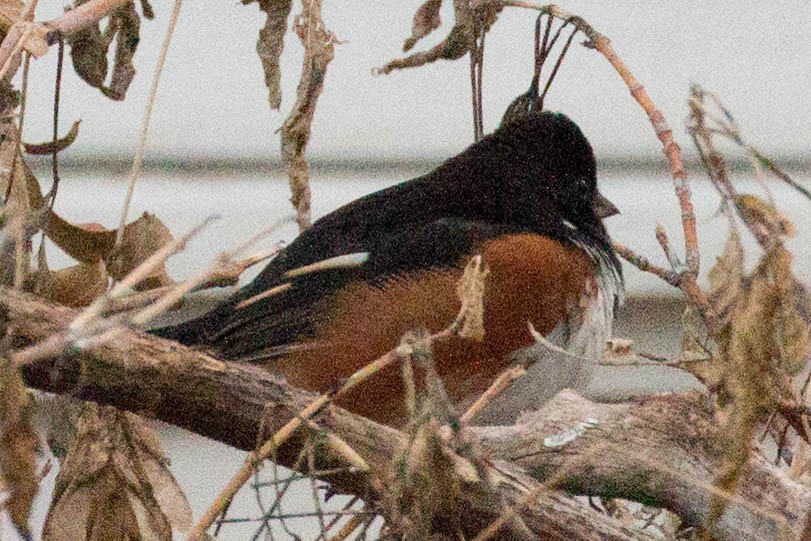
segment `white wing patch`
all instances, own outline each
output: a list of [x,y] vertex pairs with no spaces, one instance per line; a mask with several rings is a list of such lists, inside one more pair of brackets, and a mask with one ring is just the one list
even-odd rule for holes
[[368,261],[370,254],[369,252],[355,252],[357,253],[345,254],[322,260],[287,271],[284,276],[290,278],[324,270],[359,267]]

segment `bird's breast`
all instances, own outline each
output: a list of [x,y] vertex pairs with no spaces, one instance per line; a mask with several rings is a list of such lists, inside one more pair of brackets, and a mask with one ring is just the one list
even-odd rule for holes
[[[544,236],[525,233],[504,236],[483,242],[475,252],[481,254],[489,273],[485,281],[484,300],[484,339],[480,342],[452,336],[435,343],[433,350],[436,367],[451,398],[456,401],[467,401],[482,392],[509,363],[512,351],[532,344],[527,321],[544,335],[567,319],[577,306],[595,272],[595,265],[584,252]],[[287,356],[273,363],[272,368],[281,372],[295,385],[316,391],[326,391],[360,368],[397,346],[402,336],[410,330],[424,329],[432,333],[439,332],[453,322],[460,308],[456,287],[466,261],[460,261],[458,267],[425,270],[394,276],[377,286],[360,281],[349,284],[318,306],[327,314],[317,326],[314,348]],[[388,424],[401,424],[404,419],[403,390],[400,368],[390,367],[342,397],[340,404],[355,412]]]

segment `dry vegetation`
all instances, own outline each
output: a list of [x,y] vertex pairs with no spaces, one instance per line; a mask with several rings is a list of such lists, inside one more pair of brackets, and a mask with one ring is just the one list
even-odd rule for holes
[[[792,224],[765,198],[736,192],[715,144],[720,136],[745,147],[756,165],[809,194],[743,139],[740,131],[718,99],[698,87],[691,90],[689,129],[721,198],[721,209],[732,225],[726,247],[713,266],[707,291],[696,282],[699,270],[696,224],[679,149],[664,118],[606,38],[580,18],[554,7],[516,0],[454,1],[455,24],[438,46],[392,61],[377,71],[383,73],[444,59],[470,58],[476,133],[481,134],[481,69],[485,38],[503,8],[535,9],[581,33],[587,46],[606,57],[648,115],[669,164],[685,233],[684,256],[680,257],[661,227],[655,232],[670,265],[662,268],[624,246],[615,247],[626,260],[681,290],[688,304],[683,357],[665,362],[691,372],[706,385],[707,391],[651,397],[613,405],[594,403],[565,390],[540,410],[523,415],[515,426],[477,427],[467,424],[476,410],[455,414],[432,370],[431,344],[454,333],[480,333],[481,270],[474,260],[459,291],[464,309],[446,331],[430,336],[412,333],[330,395],[313,396],[256,367],[223,361],[139,332],[138,328],[193,289],[234,282],[251,260],[237,260],[245,245],[219,256],[207,271],[178,285],[166,273],[163,262],[206,224],[175,241],[157,217],[147,214],[128,224],[126,206],[118,230],[69,223],[50,210],[58,188],[58,153],[78,137],[78,125],[58,138],[58,76],[52,142],[23,146],[25,75],[19,94],[9,82],[20,66],[58,46],[60,58],[67,44],[75,72],[111,99],[125,99],[141,20],[153,16],[148,1],[94,0],[78,3],[59,20],[35,22],[35,4],[5,0],[0,7],[0,68],[2,224],[0,243],[0,310],[4,329],[0,362],[0,462],[4,507],[20,534],[28,536],[30,507],[43,472],[38,438],[32,427],[35,389],[80,399],[54,408],[64,414],[62,434],[48,434],[48,443],[61,464],[44,532],[46,539],[167,539],[174,529],[196,539],[227,527],[230,498],[253,478],[257,499],[269,501],[255,527],[264,536],[273,522],[285,532],[296,513],[281,511],[286,490],[297,476],[308,473],[313,494],[313,515],[326,539],[365,536],[375,517],[383,516],[382,537],[413,539],[811,539],[811,491],[808,468],[807,359],[810,310],[805,289],[793,274],[784,239],[792,234]],[[311,222],[306,148],[313,116],[336,42],[320,17],[320,0],[304,0],[291,25],[306,50],[295,103],[281,130],[281,146],[300,228]],[[163,420],[251,452],[243,468],[223,490],[196,524],[151,429],[135,414]],[[426,381],[424,386],[407,385],[410,424],[400,432],[331,406],[333,396],[373,378],[380,366],[400,362],[407,382]],[[273,109],[280,107],[279,60],[293,1],[256,0],[268,19],[257,42]],[[440,0],[426,0],[414,16],[413,35],[404,42],[406,52],[439,26]],[[34,258],[33,240],[40,231],[77,261],[72,268],[50,271],[42,250]],[[46,195],[26,163],[26,153],[53,154],[54,188]],[[740,235],[752,234],[761,247],[754,270],[745,272]],[[138,176],[161,59],[143,125],[142,145],[133,162],[130,193]],[[524,374],[525,366],[514,366],[494,383],[482,403]],[[324,502],[321,481],[352,499]],[[271,464],[282,464],[299,473],[287,478]],[[176,1],[164,54],[181,4]]]

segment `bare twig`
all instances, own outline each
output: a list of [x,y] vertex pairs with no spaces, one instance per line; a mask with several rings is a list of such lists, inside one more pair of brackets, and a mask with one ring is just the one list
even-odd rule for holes
[[358,513],[353,516],[350,519],[335,535],[331,537],[329,541],[344,541],[350,537],[355,530],[356,530],[369,518],[364,514]]
[[52,30],[60,32],[64,34],[86,28],[96,23],[117,9],[129,3],[132,0],[90,0],[90,1],[69,10],[61,17],[43,23]]
[[[768,250],[786,232],[779,223],[772,227],[765,227],[764,220],[760,219],[747,204],[746,196],[740,197],[730,179],[723,155],[718,151],[714,143],[714,136],[719,135],[731,140],[740,146],[755,160],[756,164],[766,165],[775,175],[805,196],[811,198],[811,194],[782,171],[779,167],[753,147],[744,141],[741,135],[741,131],[730,112],[726,109],[718,97],[697,85],[692,85],[689,103],[691,113],[688,122],[688,130],[701,157],[711,181],[722,197],[725,210],[730,211],[734,209],[748,229],[762,247]],[[710,109],[711,104],[721,111],[721,115],[713,115]],[[727,214],[732,218],[731,212]]]
[[515,381],[524,376],[527,372],[526,367],[518,365],[510,367],[503,371],[485,392],[480,395],[475,401],[463,414],[459,420],[461,424],[466,424],[473,420],[480,411],[492,400],[499,395],[511,385]]
[[57,143],[58,139],[59,110],[61,95],[62,76],[64,60],[64,40],[62,35],[58,33],[58,52],[57,67],[54,90],[53,113],[52,150],[51,154],[52,164],[52,185],[49,196],[50,200],[50,208],[53,209],[54,204],[60,182],[58,167],[58,147]]
[[182,0],[175,0],[166,31],[161,49],[155,69],[149,94],[143,116],[139,141],[131,169],[128,187],[115,240],[115,248],[121,247],[122,239],[131,200],[136,182],[140,174],[146,147],[146,141],[150,121],[159,83],[182,3]]
[[612,244],[613,248],[618,255],[642,271],[651,273],[657,276],[673,287],[679,288],[681,281],[681,275],[673,270],[669,270],[651,263],[646,257],[635,253],[632,249],[615,241]]

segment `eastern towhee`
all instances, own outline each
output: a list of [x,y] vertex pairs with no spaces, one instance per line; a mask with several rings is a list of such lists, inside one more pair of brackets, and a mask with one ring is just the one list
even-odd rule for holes
[[[510,362],[511,352],[532,343],[527,321],[544,335],[561,328],[570,351],[597,359],[611,333],[614,308],[622,286],[621,268],[601,219],[617,210],[598,193],[595,160],[591,146],[576,124],[562,114],[534,110],[504,121],[499,129],[425,175],[360,198],[319,219],[289,245],[251,283],[204,316],[174,327],[157,330],[157,335],[208,348],[222,358],[261,362],[284,375],[295,386],[322,392],[333,388],[350,374],[396,346],[405,332],[423,327],[433,333],[449,326],[460,308],[455,285],[470,257],[479,253],[489,271],[484,292],[484,339],[480,343],[456,337],[434,345],[435,365],[452,400],[467,401],[483,391]],[[400,369],[392,366],[340,398],[340,405],[381,422],[400,425],[405,413]]]

